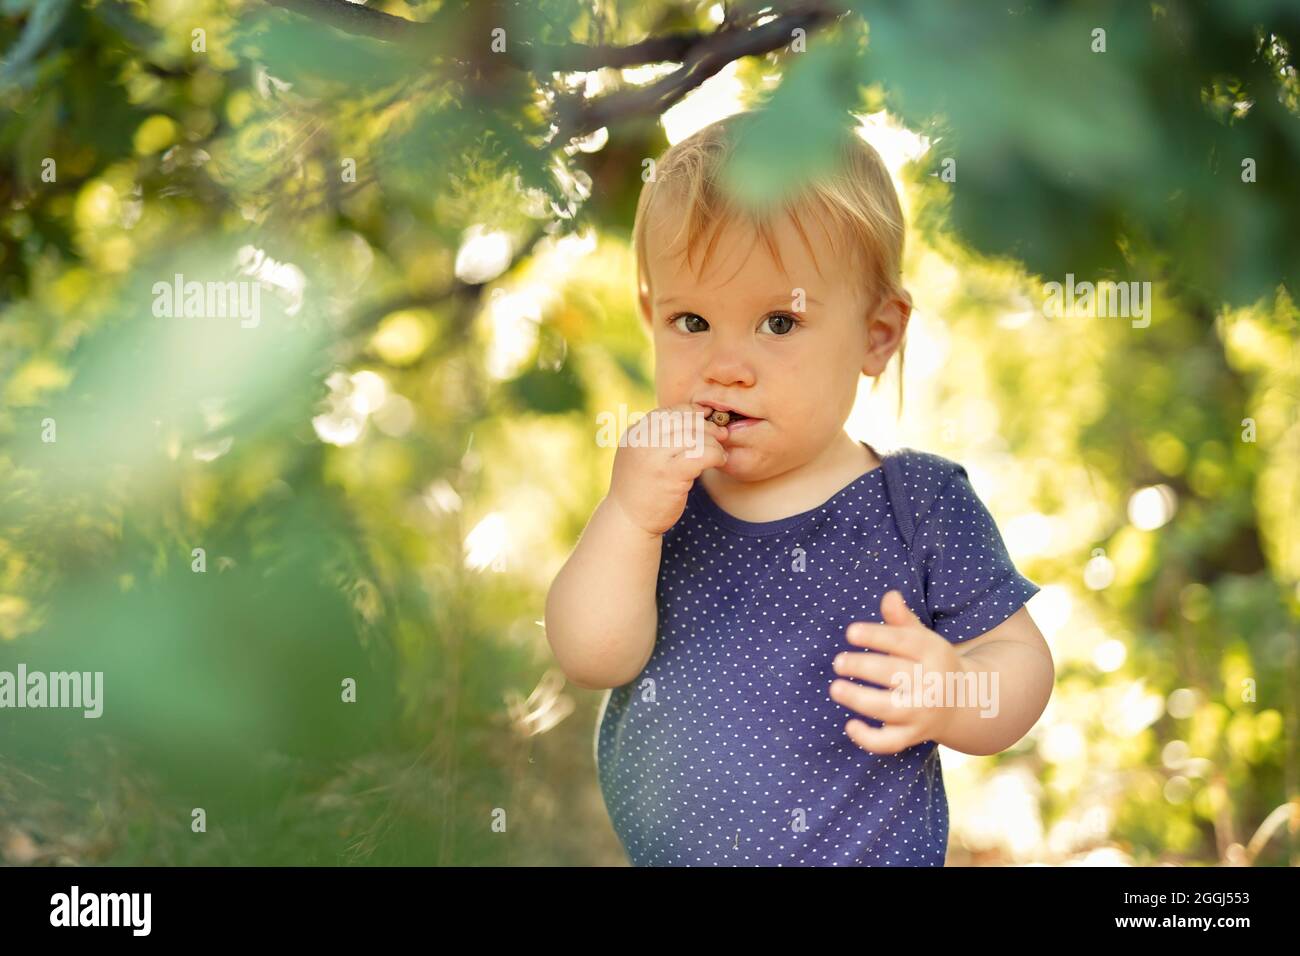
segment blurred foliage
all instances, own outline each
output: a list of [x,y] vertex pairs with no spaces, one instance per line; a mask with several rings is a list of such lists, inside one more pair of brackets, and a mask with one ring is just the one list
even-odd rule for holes
[[[401,44],[338,30],[320,18],[250,0],[0,0],[0,669],[104,671],[105,716],[87,721],[74,711],[0,711],[0,859],[23,863],[620,863],[594,778],[595,694],[561,687],[539,621],[546,589],[606,488],[613,451],[591,441],[597,413],[654,406],[652,354],[635,316],[629,234],[643,162],[668,145],[656,110],[620,118],[605,138],[550,142],[557,104],[648,80],[630,71],[562,72],[569,48],[714,28],[709,3],[390,1],[370,6],[428,25]],[[905,277],[915,299],[903,423],[865,397],[861,438],[932,449],[967,463],[1026,573],[1047,586],[1031,607],[1052,644],[1060,679],[1047,714],[1026,740],[994,759],[944,753],[953,814],[952,862],[1300,862],[1298,722],[1300,366],[1297,362],[1297,8],[1288,2],[1014,3],[995,9],[952,1],[852,5],[859,14],[810,32],[808,50],[747,57],[687,101],[769,106],[747,131],[730,176],[742,199],[773,199],[825,167],[845,111],[900,117],[913,133],[877,125],[883,147],[929,141],[902,173],[911,220]],[[1153,320],[1043,316],[1043,284],[1069,275],[1154,283]],[[258,285],[259,317],[158,315],[159,291],[177,278]],[[509,55],[492,54],[488,37],[504,28]],[[192,808],[206,809],[207,833],[190,831]],[[341,702],[344,679],[356,680],[357,703]]]

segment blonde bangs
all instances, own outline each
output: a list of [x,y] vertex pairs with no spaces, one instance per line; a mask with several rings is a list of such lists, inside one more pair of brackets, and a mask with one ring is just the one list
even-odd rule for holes
[[647,240],[648,222],[660,208],[682,209],[681,224],[669,241],[669,253],[678,244],[689,268],[703,245],[699,270],[702,274],[722,233],[736,220],[751,228],[780,267],[784,268],[771,226],[780,216],[787,214],[812,254],[806,227],[815,221],[832,245],[847,244],[855,270],[867,279],[870,298],[900,292],[904,229],[901,207],[889,173],[873,147],[855,133],[847,137],[836,172],[766,211],[739,210],[727,197],[721,183],[721,171],[732,148],[734,128],[740,112],[716,122],[669,148],[657,162],[654,178],[646,182],[638,200],[633,229],[638,291],[648,293]]

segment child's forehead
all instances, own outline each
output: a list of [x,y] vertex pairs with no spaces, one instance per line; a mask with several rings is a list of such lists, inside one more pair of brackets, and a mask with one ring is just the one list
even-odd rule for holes
[[761,287],[752,290],[761,295],[768,286],[784,290],[788,298],[791,282],[827,284],[842,280],[853,257],[852,245],[831,222],[805,210],[783,210],[761,221],[735,212],[716,219],[695,238],[694,247],[690,247],[685,212],[680,203],[653,210],[646,236],[646,258],[658,284],[686,284],[743,282],[749,291],[759,277]]

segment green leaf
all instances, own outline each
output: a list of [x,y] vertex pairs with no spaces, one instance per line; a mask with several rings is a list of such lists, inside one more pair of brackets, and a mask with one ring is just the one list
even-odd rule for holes
[[846,37],[825,38],[813,36],[808,52],[789,55],[795,65],[769,101],[740,119],[735,147],[723,174],[725,186],[740,203],[753,209],[777,202],[834,168],[839,150],[853,125],[848,111],[858,100],[858,88],[853,76],[853,43]]

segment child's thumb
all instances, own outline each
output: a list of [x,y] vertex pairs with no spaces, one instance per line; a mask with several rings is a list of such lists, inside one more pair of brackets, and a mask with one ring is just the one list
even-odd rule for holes
[[883,596],[881,606],[884,623],[899,626],[924,626],[919,618],[908,606],[901,592],[895,589],[891,589]]

